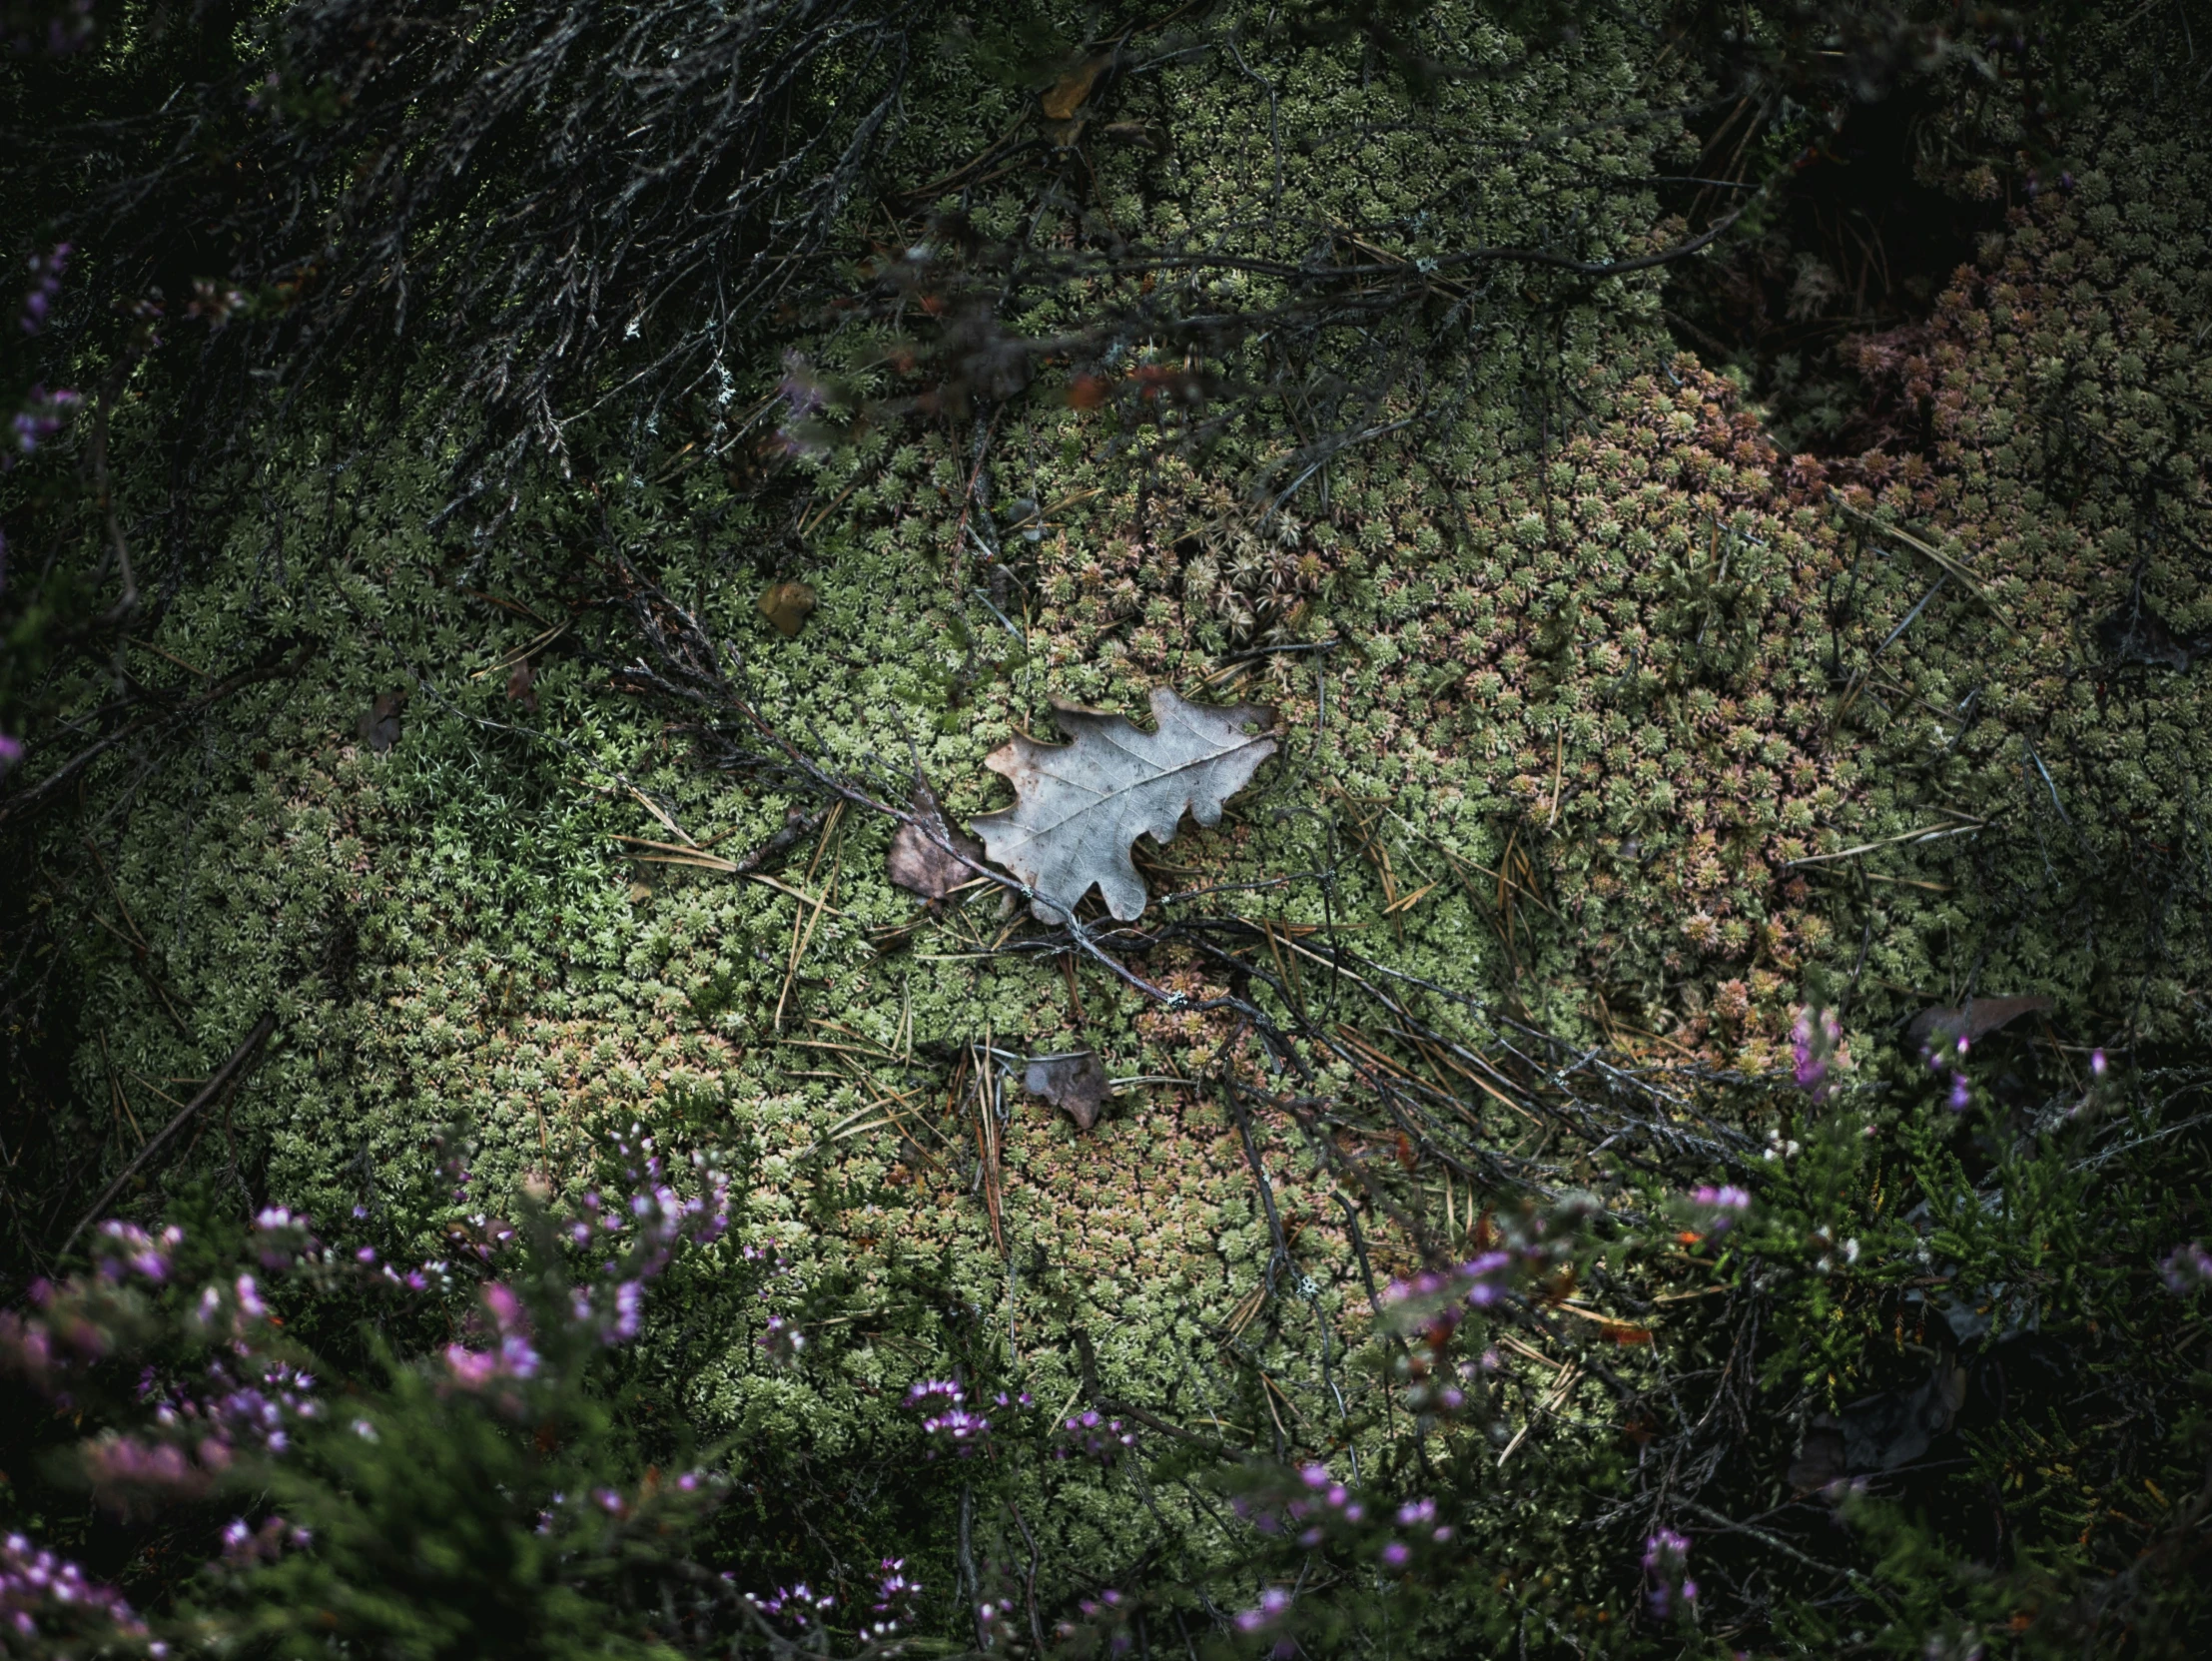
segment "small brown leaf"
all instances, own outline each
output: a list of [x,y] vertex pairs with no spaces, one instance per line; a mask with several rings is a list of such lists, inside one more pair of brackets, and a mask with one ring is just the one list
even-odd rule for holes
[[1024,1086],[1030,1094],[1044,1098],[1070,1115],[1080,1131],[1091,1131],[1100,1117],[1108,1084],[1105,1068],[1095,1052],[1085,1051],[1033,1059],[1028,1063]]
[[397,741],[400,729],[399,712],[406,700],[407,693],[402,689],[376,695],[369,709],[360,719],[359,730],[362,740],[372,753],[387,753]]
[[794,637],[817,604],[817,593],[810,584],[796,580],[774,583],[760,595],[756,605],[760,614],[786,638]]
[[1913,1052],[1930,1052],[1951,1047],[1962,1039],[1970,1046],[2024,1014],[2047,1011],[2054,1006],[2048,997],[1971,999],[1965,1008],[1943,1006],[1927,1008],[1916,1015],[1906,1029],[1907,1046]]
[[[889,878],[894,884],[935,902],[943,900],[956,889],[976,879],[979,873],[959,855],[981,862],[985,854],[976,840],[950,828],[928,783],[917,780],[912,802],[920,820],[900,825],[889,852]],[[949,851],[948,843],[960,853]]]
[[1138,143],[1163,155],[1168,148],[1162,136],[1145,122],[1139,120],[1108,123],[1102,130],[1106,136],[1121,141]]
[[523,658],[514,664],[508,677],[506,694],[509,699],[520,704],[531,714],[537,713],[539,708],[538,696],[534,689],[534,675],[528,658]]
[[1953,1357],[1938,1357],[1924,1382],[1860,1398],[1833,1414],[1822,1413],[1813,1419],[1786,1479],[1802,1491],[1815,1489],[1849,1473],[1893,1471],[1923,1458],[1937,1438],[1949,1433],[1966,1398],[1969,1373]]
[[2119,663],[2164,666],[2186,673],[2194,659],[2204,648],[2202,641],[2193,645],[2180,639],[2160,616],[2137,600],[2097,624],[2098,637]]
[[1113,53],[1107,52],[1085,59],[1040,96],[1044,115],[1056,122],[1067,122],[1090,97],[1101,77],[1113,61]]

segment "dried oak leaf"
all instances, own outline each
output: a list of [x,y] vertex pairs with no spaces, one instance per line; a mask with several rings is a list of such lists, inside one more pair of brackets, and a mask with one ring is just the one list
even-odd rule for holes
[[1975,998],[1963,1008],[1943,1006],[1927,1008],[1915,1016],[1906,1029],[1907,1050],[1912,1053],[1929,1052],[1949,1048],[1962,1038],[1970,1046],[2024,1014],[2049,1011],[2053,1006],[2051,998],[2032,996],[2009,998]]
[[1146,734],[1121,715],[1057,703],[1055,710],[1072,742],[1048,746],[1022,733],[987,757],[985,765],[1010,779],[1017,793],[1017,805],[971,821],[993,860],[1017,874],[1035,891],[1032,914],[1047,923],[1064,922],[1095,883],[1114,919],[1130,922],[1142,914],[1148,894],[1128,852],[1139,833],[1167,844],[1185,811],[1203,828],[1218,824],[1223,804],[1277,748],[1272,711],[1260,706],[1211,707],[1189,704],[1164,685],[1150,694],[1157,731]]
[[1096,1052],[1085,1051],[1031,1059],[1026,1066],[1025,1087],[1029,1094],[1039,1096],[1069,1114],[1081,1132],[1093,1129],[1102,1111],[1108,1083],[1106,1071]]
[[1055,122],[1068,122],[1089,100],[1101,77],[1114,62],[1114,53],[1108,52],[1088,57],[1076,64],[1040,95],[1040,104],[1045,116]]
[[[960,855],[981,862],[985,853],[974,839],[951,828],[927,782],[917,781],[911,802],[919,820],[901,825],[892,842],[889,854],[889,876],[892,883],[934,902],[943,900],[956,889],[976,879],[979,872]],[[949,851],[948,843],[960,853]]]

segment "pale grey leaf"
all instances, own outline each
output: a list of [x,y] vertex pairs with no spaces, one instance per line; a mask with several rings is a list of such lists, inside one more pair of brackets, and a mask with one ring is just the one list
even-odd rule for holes
[[1171,840],[1185,811],[1203,828],[1218,824],[1223,804],[1277,748],[1272,711],[1255,705],[1194,706],[1163,685],[1150,695],[1157,731],[1146,734],[1120,715],[1056,703],[1058,719],[1072,741],[1051,746],[1021,734],[986,758],[986,765],[1011,779],[1017,793],[1017,805],[972,821],[993,860],[1020,876],[1036,892],[1033,914],[1046,923],[1066,921],[1091,887],[1098,886],[1112,917],[1129,922],[1142,914],[1148,894],[1128,852],[1139,833],[1163,845]]

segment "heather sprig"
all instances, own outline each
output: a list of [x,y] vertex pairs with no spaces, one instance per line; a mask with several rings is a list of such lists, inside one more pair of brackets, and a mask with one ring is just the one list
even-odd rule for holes
[[1691,1543],[1688,1537],[1670,1528],[1663,1528],[1647,1537],[1641,1563],[1647,1583],[1647,1603],[1655,1618],[1664,1621],[1677,1609],[1694,1605],[1698,1596],[1697,1582],[1689,1577],[1687,1567]]
[[1393,1502],[1338,1478],[1320,1461],[1296,1467],[1264,1468],[1248,1473],[1231,1499],[1231,1510],[1263,1536],[1288,1542],[1305,1551],[1336,1549],[1392,1572],[1405,1571],[1420,1557],[1453,1547],[1459,1531],[1433,1495],[1423,1494]]
[[997,1392],[988,1403],[972,1403],[967,1386],[951,1379],[925,1379],[910,1385],[903,1400],[907,1408],[922,1415],[921,1431],[930,1439],[929,1459],[948,1452],[958,1459],[989,1453],[993,1448],[994,1422],[985,1410],[986,1406],[1000,1413],[1002,1428],[1007,1417],[1027,1410],[1034,1404],[1029,1393]]
[[1063,1419],[1055,1432],[1055,1458],[1093,1460],[1106,1469],[1136,1450],[1138,1441],[1133,1429],[1120,1418],[1105,1416],[1095,1409],[1087,1409]]
[[1449,1268],[1424,1270],[1392,1281],[1380,1294],[1380,1310],[1385,1326],[1405,1339],[1392,1364],[1407,1386],[1406,1403],[1420,1413],[1449,1416],[1468,1408],[1470,1391],[1485,1365],[1471,1353],[1454,1358],[1455,1349],[1485,1350],[1489,1319],[1517,1300],[1534,1295],[1561,1294],[1572,1285],[1578,1256],[1587,1249],[1586,1205],[1572,1200],[1548,1213],[1528,1207],[1501,1222],[1485,1219],[1476,1237],[1482,1249]]

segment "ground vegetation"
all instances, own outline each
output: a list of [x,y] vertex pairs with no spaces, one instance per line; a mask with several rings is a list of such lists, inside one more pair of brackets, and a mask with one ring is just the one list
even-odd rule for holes
[[[5,189],[24,291],[7,349],[0,1028],[10,1537],[0,1595],[26,1653],[678,1653],[2193,1654],[2203,1637],[2206,922],[2207,365],[2196,8],[1547,4],[969,12],[859,5],[447,8],[307,4],[7,11]],[[1020,769],[1181,700],[1230,713],[1259,758],[1094,898],[988,856]]]

